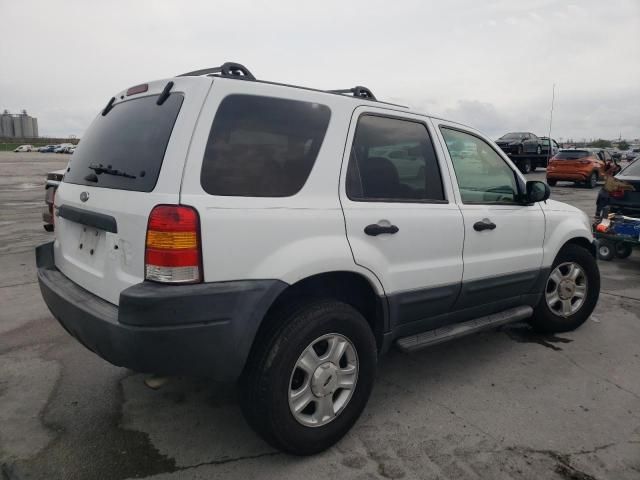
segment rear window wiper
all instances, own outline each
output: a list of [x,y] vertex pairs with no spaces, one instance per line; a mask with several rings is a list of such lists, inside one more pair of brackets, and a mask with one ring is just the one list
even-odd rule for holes
[[96,175],[105,174],[135,179],[137,177],[122,170],[114,169],[109,166],[106,167],[101,164],[91,164],[87,167],[94,171]]

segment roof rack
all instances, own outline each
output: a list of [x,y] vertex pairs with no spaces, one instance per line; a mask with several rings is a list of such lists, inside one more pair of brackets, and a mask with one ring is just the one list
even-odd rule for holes
[[224,77],[231,77],[248,80],[256,80],[255,76],[245,67],[239,63],[227,62],[220,66],[193,71],[179,75],[177,76],[192,76],[211,75],[218,74]]
[[[193,76],[212,75],[231,78],[254,81],[259,81],[244,65],[233,62],[227,62],[220,66],[197,70],[182,74],[177,76]],[[292,85],[266,81],[260,81],[262,83],[286,86],[330,93],[334,94],[351,95],[355,98],[359,98],[374,101],[378,101],[372,92],[367,88],[363,86],[356,86],[349,89],[327,90],[320,90]]]
[[373,93],[367,88],[363,86],[356,86],[350,89],[328,90],[329,93],[344,94],[351,94],[355,97],[367,99],[376,101],[377,100]]

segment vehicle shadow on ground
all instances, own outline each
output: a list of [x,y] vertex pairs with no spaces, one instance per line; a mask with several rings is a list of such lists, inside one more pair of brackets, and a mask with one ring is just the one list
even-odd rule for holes
[[[487,364],[499,365],[503,356],[519,346],[514,342],[535,343],[556,351],[571,340],[534,334],[527,325],[517,324],[503,331],[491,331],[475,335],[417,353],[408,355],[392,350],[381,361],[376,385],[370,402],[358,424],[337,447],[337,451],[349,451],[362,445],[362,436],[371,437],[385,436],[385,425],[406,423],[408,414],[421,424],[431,423],[435,432],[450,423],[451,408],[440,404],[455,391],[463,391],[472,383],[480,383],[490,391],[497,381],[486,376]],[[157,390],[147,387],[144,381],[148,376],[141,374],[133,374],[122,380],[123,399],[121,428],[145,432],[154,448],[161,454],[175,460],[176,470],[207,464],[214,464],[274,454],[275,450],[261,440],[246,424],[240,410],[238,389],[234,385],[213,383],[205,379],[171,378]],[[292,460],[297,457],[284,456]],[[425,418],[415,419],[415,415]]]

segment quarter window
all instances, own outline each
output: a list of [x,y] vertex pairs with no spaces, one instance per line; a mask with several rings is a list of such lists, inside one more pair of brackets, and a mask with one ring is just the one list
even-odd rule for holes
[[473,135],[449,128],[441,127],[441,131],[443,136],[453,164],[461,196],[463,203],[516,203],[518,190],[515,173],[488,143]]
[[230,95],[221,102],[212,125],[204,156],[201,174],[201,185],[206,192],[213,195],[261,197],[284,197],[293,195],[300,190],[308,178],[323,141],[330,118],[330,108],[321,104],[291,100],[247,95]]
[[432,143],[426,128],[422,123],[371,115],[362,115],[358,121],[348,166],[346,190],[349,198],[358,201],[400,201],[404,202],[445,201],[439,168]]

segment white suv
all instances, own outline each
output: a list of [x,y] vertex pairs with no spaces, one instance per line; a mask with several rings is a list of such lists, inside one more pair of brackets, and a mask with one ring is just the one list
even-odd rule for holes
[[538,330],[552,332],[573,330],[592,313],[599,295],[599,276],[589,218],[574,207],[550,200],[546,183],[525,180],[494,142],[472,128],[379,101],[364,86],[342,91],[323,91],[257,80],[239,64],[227,64],[133,87],[112,97],[83,137],[55,197],[55,241],[37,248],[38,275],[43,297],[63,327],[89,349],[114,364],[143,372],[202,375],[240,383],[242,408],[248,421],[271,445],[296,454],[318,453],[340,439],[358,419],[372,390],[378,357],[393,346],[409,352],[479,330],[526,319]]

